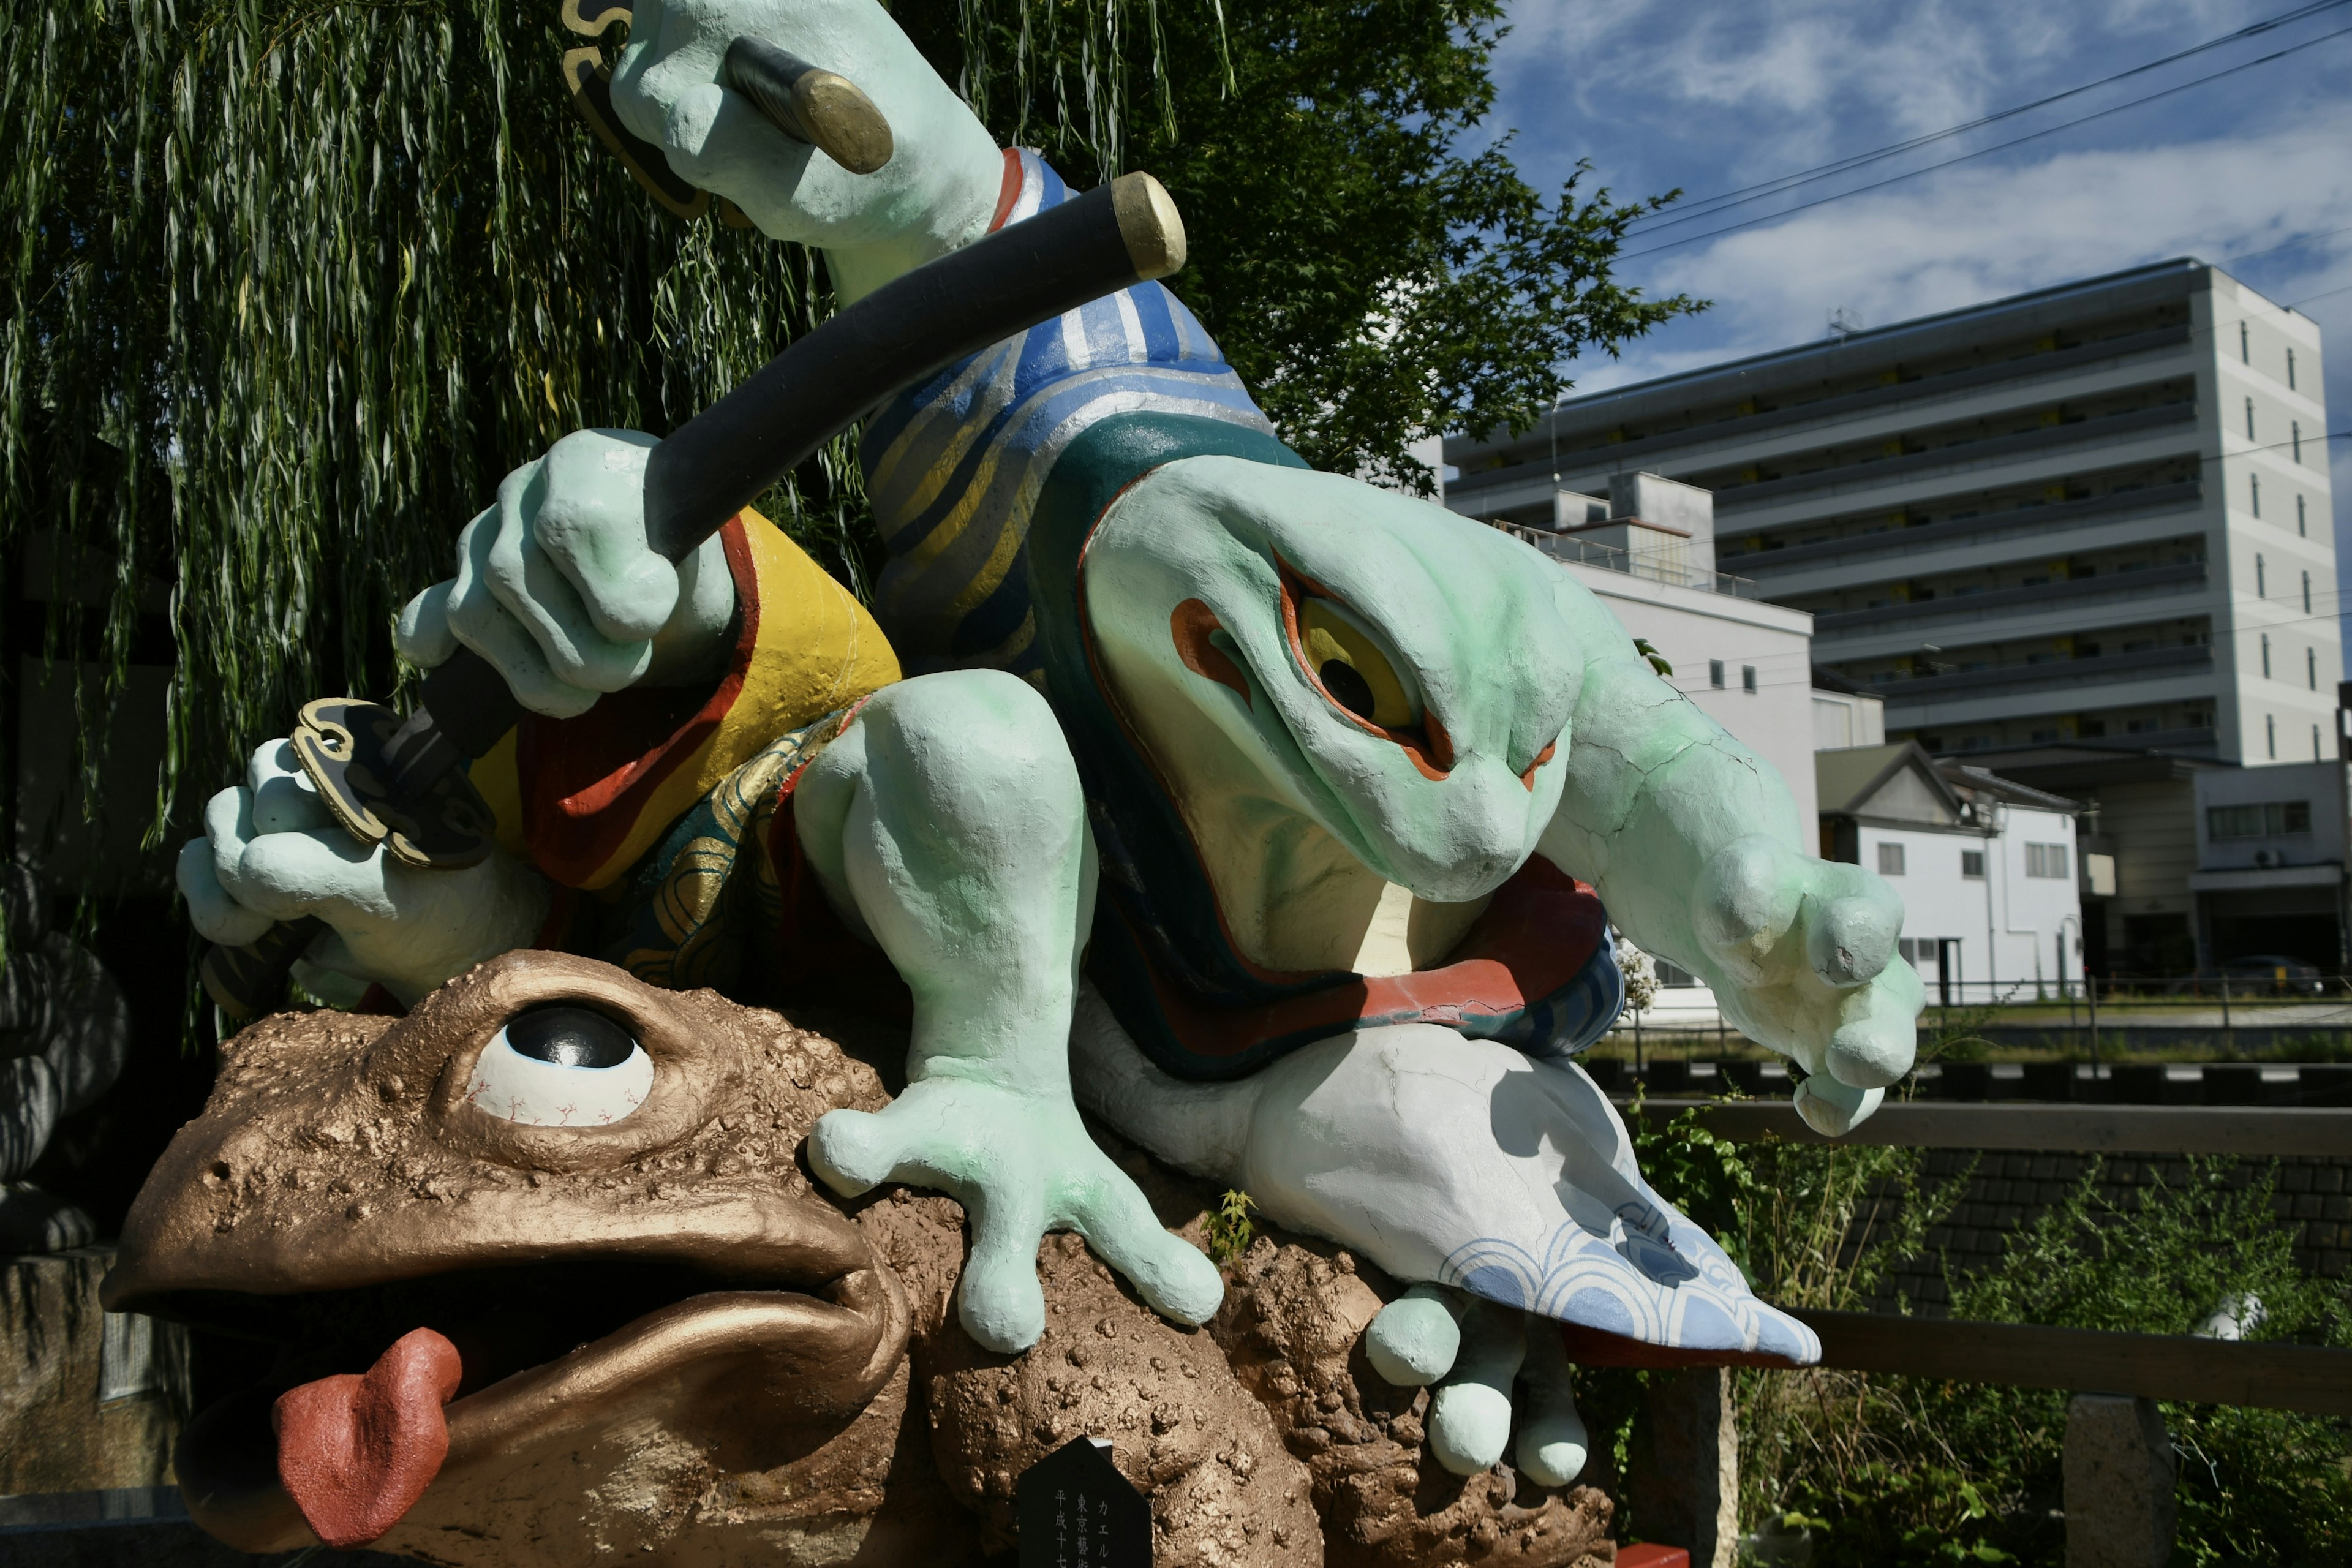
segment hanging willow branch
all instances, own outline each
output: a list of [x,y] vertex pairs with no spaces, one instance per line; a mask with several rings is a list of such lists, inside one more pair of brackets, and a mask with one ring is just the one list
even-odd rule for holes
[[[389,628],[401,603],[449,568],[454,537],[510,469],[583,425],[667,430],[724,392],[829,309],[821,267],[801,248],[665,216],[576,120],[560,77],[555,0],[23,0],[0,11],[0,120],[17,139],[0,192],[0,560],[42,566],[46,646],[73,664],[79,724],[71,742],[87,809],[100,808],[99,754],[143,626],[176,648],[164,762],[142,814],[155,847],[190,832],[194,808],[315,694],[394,694]],[[1638,335],[1692,302],[1643,300],[1609,272],[1626,225],[1656,204],[1533,192],[1484,132],[1502,0],[897,0],[892,13],[1002,141],[1039,145],[1081,186],[1137,164],[1160,174],[1185,212],[1195,260],[1175,286],[1216,334],[1287,440],[1320,467],[1426,482],[1409,446],[1440,429],[1523,425],[1563,386],[1562,364]],[[836,441],[762,506],[855,589],[879,549],[846,443]]]
[[[1171,140],[1177,132],[1176,106],[1160,0],[955,0],[961,65],[954,74],[960,91],[1012,145],[1081,146],[1104,180],[1126,171],[1130,123]],[[1230,87],[1233,70],[1225,48],[1223,0],[1207,0],[1202,8],[1213,21],[1223,80]],[[1139,72],[1149,79],[1149,111],[1140,113],[1131,81]]]
[[[327,691],[389,695],[397,679],[388,628],[404,599],[450,569],[453,538],[511,468],[583,425],[666,430],[729,388],[827,308],[820,273],[806,253],[709,223],[684,226],[660,214],[576,121],[555,67],[562,47],[552,1],[414,0],[392,4],[101,0],[12,6],[0,21],[0,115],[20,142],[0,181],[8,229],[0,288],[0,550],[56,563],[58,583],[26,583],[27,596],[50,598],[48,647],[78,663],[79,776],[95,805],[104,717],[120,696],[144,600],[166,611],[178,658],[168,706],[169,744],[150,811],[150,843],[186,830],[192,805],[240,773],[244,750],[285,731],[299,701]],[[836,443],[772,503],[818,555],[857,586],[860,498],[845,447]],[[68,577],[97,565],[106,586],[78,600]]]

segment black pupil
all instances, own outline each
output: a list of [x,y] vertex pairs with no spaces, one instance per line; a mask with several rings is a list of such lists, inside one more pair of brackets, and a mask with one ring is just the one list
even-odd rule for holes
[[1342,660],[1335,658],[1324,662],[1318,673],[1325,689],[1334,700],[1349,711],[1367,721],[1372,720],[1375,709],[1375,699],[1369,683],[1356,668]]
[[530,1009],[513,1017],[506,1027],[509,1043],[520,1054],[555,1065],[577,1068],[610,1068],[625,1063],[636,1046],[628,1031],[611,1018],[585,1007],[556,1005]]

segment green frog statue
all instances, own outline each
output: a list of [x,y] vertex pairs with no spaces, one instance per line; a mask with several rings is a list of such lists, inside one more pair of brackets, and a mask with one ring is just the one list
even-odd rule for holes
[[[200,932],[228,944],[303,915],[327,923],[298,973],[330,1001],[404,1006],[501,952],[551,947],[610,960],[652,984],[761,1000],[897,1005],[911,1031],[904,1091],[880,1111],[834,1110],[808,1139],[809,1164],[844,1197],[894,1181],[940,1188],[964,1204],[971,1237],[957,1310],[981,1345],[1019,1353],[1045,1329],[1036,1260],[1046,1232],[1074,1231],[1166,1318],[1202,1323],[1221,1301],[1219,1269],[1168,1230],[1081,1123],[1080,1106],[1185,1172],[1249,1193],[1271,1221],[1339,1243],[1417,1286],[1372,1320],[1366,1350],[1392,1383],[1439,1384],[1427,1431],[1439,1462],[1470,1475],[1506,1453],[1541,1486],[1571,1480],[1585,1458],[1571,1362],[1805,1363],[1819,1355],[1809,1330],[1755,1299],[1723,1251],[1643,1182],[1615,1110],[1575,1062],[1623,1005],[1612,928],[1706,981],[1731,1023],[1801,1067],[1796,1106],[1824,1134],[1848,1131],[1912,1065],[1921,982],[1895,954],[1901,903],[1869,872],[1816,859],[1783,781],[1660,678],[1589,591],[1524,542],[1427,502],[1307,467],[1279,441],[1200,322],[1160,283],[1143,283],[999,343],[894,399],[865,422],[862,461],[889,555],[870,613],[750,510],[677,566],[648,549],[641,498],[650,436],[586,429],[514,473],[460,537],[457,572],[406,606],[397,647],[422,668],[469,647],[493,662],[530,713],[472,773],[498,816],[501,849],[468,870],[415,869],[338,829],[284,742],[264,745],[181,857],[179,879]],[[872,0],[640,0],[609,83],[610,113],[686,184],[728,199],[770,239],[817,246],[845,301],[1070,195],[1035,153],[1003,150]],[[877,173],[851,174],[720,86],[729,45],[751,35],[858,84],[888,120],[896,150]],[[647,1091],[589,1064],[570,1097],[500,1090],[473,1098],[479,1114],[528,1123],[628,1116]]]

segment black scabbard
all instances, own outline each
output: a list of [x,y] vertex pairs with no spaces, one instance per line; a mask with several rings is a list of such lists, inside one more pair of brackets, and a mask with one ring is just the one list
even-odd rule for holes
[[[647,543],[656,553],[678,562],[818,449],[888,397],[968,356],[1102,296],[1181,268],[1185,244],[1173,205],[1150,175],[1129,174],[908,272],[845,309],[778,354],[741,384],[667,437],[649,456],[644,490]],[[491,666],[467,649],[427,676],[422,706],[460,760],[481,756],[524,712]]]
[[[820,447],[888,397],[971,354],[1108,293],[1180,270],[1186,253],[1181,219],[1165,191],[1148,174],[1131,174],[912,270],[846,308],[778,354],[740,386],[670,434],[649,455],[643,492],[647,543],[667,559],[679,562]],[[463,647],[425,679],[419,706],[384,749],[396,795],[419,800],[442,776],[488,752],[525,712],[493,665]],[[280,925],[247,949],[210,949],[199,968],[207,992],[233,1016],[247,1016],[271,1003],[314,931]]]

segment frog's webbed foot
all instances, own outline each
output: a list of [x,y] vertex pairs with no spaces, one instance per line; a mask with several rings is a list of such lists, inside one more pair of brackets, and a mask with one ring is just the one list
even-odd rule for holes
[[834,1110],[820,1121],[809,1142],[811,1163],[828,1185],[849,1196],[890,1179],[946,1190],[966,1207],[971,1237],[959,1295],[960,1319],[973,1339],[991,1351],[1012,1354],[1034,1344],[1045,1327],[1045,1307],[1036,1272],[1038,1247],[1046,1230],[1075,1230],[1159,1312],[1181,1322],[1197,1325],[1215,1314],[1223,1287],[1216,1268],[1193,1247],[1164,1229],[1134,1183],[1097,1147],[1069,1101],[973,1081],[937,1078],[915,1083],[880,1113]]
[[1423,1284],[1386,1305],[1366,1331],[1366,1352],[1376,1372],[1395,1384],[1416,1387],[1438,1383],[1426,1428],[1432,1453],[1450,1473],[1467,1476],[1487,1469],[1503,1457],[1516,1422],[1518,1436],[1512,1455],[1519,1470],[1541,1487],[1565,1486],[1580,1474],[1587,1458],[1587,1434],[1573,1400],[1571,1370],[1556,1323],[1437,1286]]
[[820,1121],[808,1145],[816,1173],[846,1196],[891,1179],[944,1189],[965,1205],[971,1233],[959,1309],[965,1330],[990,1350],[1011,1354],[1035,1343],[1046,1313],[1035,1273],[1038,1244],[1047,1229],[1076,1230],[1159,1310],[1190,1324],[1208,1319],[1223,1299],[1219,1271],[1195,1248],[1162,1229],[1136,1185],[1091,1140],[1070,1097],[1067,1045],[1078,947],[1091,922],[1094,867],[1077,773],[1050,708],[1028,684],[1001,672],[970,671],[919,677],[884,689],[807,769],[796,796],[797,839],[838,912],[883,947],[915,996],[908,1089],[880,1113],[835,1110]]

